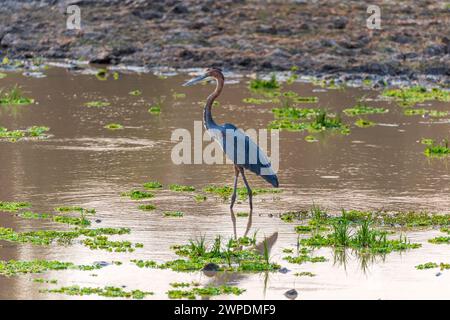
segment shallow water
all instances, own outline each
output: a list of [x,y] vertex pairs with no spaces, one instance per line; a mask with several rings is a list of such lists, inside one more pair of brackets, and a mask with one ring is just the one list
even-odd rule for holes
[[[419,116],[407,117],[395,103],[384,101],[368,102],[372,106],[388,107],[390,113],[365,117],[379,124],[370,128],[358,128],[352,125],[350,136],[324,133],[316,143],[304,142],[305,132],[282,132],[280,136],[280,169],[278,173],[282,194],[255,196],[253,218],[249,233],[258,230],[258,240],[278,232],[278,237],[271,251],[271,258],[292,271],[286,274],[227,274],[213,279],[199,273],[177,273],[165,270],[140,269],[128,261],[134,259],[164,261],[175,258],[169,247],[205,234],[210,239],[219,234],[229,238],[234,234],[227,203],[210,196],[204,203],[196,203],[190,193],[177,193],[166,190],[156,191],[156,198],[149,201],[157,206],[157,211],[146,213],[137,209],[137,202],[119,195],[148,181],[158,180],[165,186],[172,183],[192,185],[199,189],[209,184],[232,184],[233,168],[229,165],[174,165],[170,157],[172,148],[171,133],[176,127],[193,130],[194,122],[202,119],[202,103],[213,87],[208,85],[185,88],[180,85],[191,76],[178,75],[164,79],[151,74],[121,73],[119,80],[99,81],[94,75],[70,72],[60,68],[49,68],[45,78],[26,77],[19,73],[10,73],[0,81],[0,87],[10,88],[17,83],[38,102],[30,106],[0,107],[0,125],[12,129],[21,129],[34,125],[44,125],[51,128],[49,139],[37,141],[0,142],[0,201],[26,201],[33,204],[33,212],[48,212],[59,205],[75,205],[98,210],[92,227],[130,227],[132,233],[116,238],[144,243],[144,247],[132,253],[110,253],[90,250],[78,244],[68,247],[55,245],[47,247],[0,242],[0,260],[20,260],[43,259],[69,261],[79,264],[118,260],[124,263],[120,266],[109,266],[95,272],[77,271],[54,271],[39,275],[0,278],[0,299],[64,298],[68,296],[43,294],[38,290],[52,286],[32,282],[35,277],[58,279],[58,287],[67,285],[98,286],[113,285],[156,292],[151,298],[166,298],[170,282],[194,280],[204,284],[225,282],[248,290],[242,295],[223,298],[263,298],[284,299],[283,292],[293,288],[299,290],[299,299],[325,298],[338,299],[450,298],[450,271],[443,271],[441,277],[434,276],[438,269],[418,271],[413,266],[427,262],[450,262],[449,246],[428,244],[426,240],[438,235],[439,231],[411,231],[406,233],[412,242],[422,243],[422,248],[388,255],[384,261],[376,261],[363,270],[360,261],[350,254],[346,266],[333,263],[333,253],[326,248],[318,251],[330,259],[324,263],[291,265],[282,260],[282,248],[295,247],[297,239],[293,226],[280,220],[277,215],[285,211],[309,208],[314,202],[336,213],[343,209],[423,210],[448,213],[450,178],[447,160],[427,159],[423,154],[424,146],[418,142],[424,137],[439,140],[448,136],[449,120],[430,120]],[[231,122],[242,128],[265,128],[273,118],[270,104],[253,106],[242,103],[242,99],[250,96],[245,79],[236,77],[225,89],[214,112],[217,123]],[[323,91],[309,83],[296,83],[287,87],[303,96],[318,96],[319,103],[304,106],[320,106],[336,111],[353,106],[359,97],[376,98],[380,92],[355,88]],[[0,213],[0,225],[20,231],[42,228],[65,228],[41,221],[22,219],[11,213]],[[160,115],[152,115],[146,110],[160,96],[165,96]],[[88,108],[82,105],[90,100],[108,100],[112,105],[102,108]],[[161,211],[177,210],[185,212],[184,218],[164,218]],[[237,234],[242,236],[247,226],[247,218],[237,218]],[[248,173],[251,186],[267,187],[261,179]],[[121,123],[125,129],[112,131],[103,128],[107,123]],[[295,277],[293,273],[311,270],[317,277]],[[432,102],[433,109],[449,110],[450,104]],[[235,211],[248,211],[248,204],[244,202],[237,204]],[[127,94],[136,89],[143,91],[141,97]],[[174,92],[187,94],[185,98],[174,99]],[[357,118],[343,117],[351,125]]]

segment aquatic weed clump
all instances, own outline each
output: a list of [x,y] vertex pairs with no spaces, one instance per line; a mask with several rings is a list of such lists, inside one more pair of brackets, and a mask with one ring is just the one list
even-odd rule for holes
[[190,192],[195,191],[195,187],[191,186],[175,184],[171,184],[170,183],[169,188],[171,191],[180,192]]
[[269,80],[259,79],[261,78],[254,79],[250,81],[249,88],[252,90],[257,90],[255,91],[262,90],[275,90],[280,88],[281,87],[277,80],[275,75],[273,74]]
[[436,144],[434,141],[427,145],[426,149],[424,151],[425,156],[430,157],[437,157],[437,158],[441,157],[445,157],[449,155],[450,154],[450,150],[448,147],[448,142],[445,138],[441,144]]
[[70,262],[66,262],[45,260],[33,260],[29,261],[9,260],[8,261],[0,260],[0,275],[9,277],[18,275],[27,274],[31,274],[42,273],[46,271],[53,270],[65,270],[69,269],[82,270],[89,270],[100,269],[101,266],[97,264],[89,265],[76,265]]
[[408,87],[396,89],[387,89],[381,94],[385,97],[391,98],[395,100],[402,106],[412,106],[416,104],[434,100],[446,102],[450,101],[450,92],[439,88],[428,89],[424,87],[420,86],[414,86],[412,87]]
[[122,193],[122,196],[128,196],[133,200],[138,200],[152,198],[154,197],[154,194],[148,192],[137,190],[132,190],[129,192]]
[[342,111],[348,116],[357,116],[361,115],[378,114],[383,114],[389,112],[389,110],[385,108],[377,107],[371,107],[365,104],[360,101],[358,101],[358,102],[354,107],[345,109]]
[[43,134],[50,130],[50,128],[43,126],[33,126],[26,129],[20,130],[13,130],[11,131],[4,127],[0,127],[0,140],[4,139],[10,142],[14,142],[27,138],[43,138],[47,137]]
[[12,212],[16,212],[19,210],[29,208],[31,207],[31,204],[27,202],[10,202],[0,201],[0,211]]
[[111,298],[123,298],[142,299],[149,295],[153,295],[155,293],[144,291],[138,290],[126,291],[120,287],[107,286],[103,288],[95,287],[97,288],[87,287],[82,287],[75,285],[74,286],[64,287],[57,289],[43,290],[40,292],[49,293],[53,293],[64,294],[73,296],[96,295]]
[[[215,195],[225,200],[229,199],[233,192],[233,187],[228,186],[209,185],[203,188],[203,192],[210,193]],[[252,191],[252,195],[255,196],[263,194],[274,194],[281,193],[283,189],[259,188],[253,188]],[[244,187],[239,187],[237,190],[238,199],[242,200],[246,200],[248,196],[248,190]]]
[[247,290],[236,287],[234,286],[223,285],[217,286],[212,286],[210,285],[202,288],[196,287],[189,290],[170,290],[166,293],[170,299],[184,299],[182,298],[194,300],[198,297],[207,297],[223,295],[240,295]]
[[9,91],[4,92],[3,89],[0,89],[0,105],[26,105],[34,103],[34,100],[30,98],[24,96],[20,88],[16,85]]

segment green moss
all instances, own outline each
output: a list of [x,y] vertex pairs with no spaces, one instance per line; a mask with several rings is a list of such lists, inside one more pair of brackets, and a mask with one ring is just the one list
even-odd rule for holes
[[149,292],[137,290],[127,291],[123,290],[122,288],[109,286],[102,288],[81,287],[74,285],[75,286],[64,287],[57,289],[45,290],[41,292],[64,294],[74,296],[94,295],[106,297],[111,298],[123,298],[142,299],[149,295],[153,295],[153,292]]
[[87,107],[96,107],[98,108],[110,106],[110,103],[105,101],[91,101],[84,104]]
[[358,102],[357,105],[352,108],[348,108],[343,110],[344,113],[348,116],[355,116],[373,114],[383,114],[388,112],[390,110],[383,108],[371,107],[361,102]]
[[136,90],[131,91],[130,90],[129,95],[137,96],[140,96],[142,93],[140,90],[136,89]]
[[171,191],[182,192],[191,192],[196,190],[195,187],[191,186],[181,185],[176,184],[172,184],[168,186]]
[[412,87],[396,89],[388,89],[384,91],[382,95],[396,100],[401,106],[412,106],[418,103],[422,103],[428,101],[432,101],[434,100],[447,102],[450,101],[450,92],[437,88],[429,89],[419,86],[414,86]]
[[208,297],[222,295],[241,295],[246,290],[241,288],[225,285],[219,286],[209,286],[201,288],[194,288],[190,290],[170,290],[167,292],[169,299],[195,299],[198,297]]
[[133,200],[137,200],[153,198],[154,196],[154,194],[148,192],[137,190],[132,190],[132,191],[124,193],[122,193],[122,196],[128,196]]
[[9,91],[5,92],[2,90],[0,90],[0,105],[28,105],[34,103],[34,100],[30,98],[23,96],[23,94],[20,88],[16,85]]
[[156,206],[152,204],[146,204],[138,206],[138,209],[145,211],[151,211],[156,209]]
[[356,121],[355,122],[354,124],[359,127],[362,128],[370,127],[375,125],[375,123],[371,121],[362,119],[361,118]]
[[177,211],[167,211],[163,212],[163,214],[165,217],[183,217],[183,212]]
[[0,211],[12,212],[16,212],[23,209],[32,207],[31,206],[31,204],[26,202],[10,202],[0,201]]
[[123,125],[115,123],[111,123],[106,125],[103,127],[110,130],[118,130],[123,129]]
[[160,182],[156,181],[149,181],[151,182],[144,183],[143,186],[144,188],[149,189],[161,189],[163,186]]

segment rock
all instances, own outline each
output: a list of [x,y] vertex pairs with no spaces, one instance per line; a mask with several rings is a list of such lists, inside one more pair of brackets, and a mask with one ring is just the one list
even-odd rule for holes
[[345,29],[346,26],[348,22],[348,19],[346,17],[343,16],[334,18],[332,24],[333,28],[338,29]]
[[294,289],[293,289],[286,291],[284,294],[287,298],[291,300],[295,300],[298,296],[298,292]]
[[436,56],[445,54],[447,49],[446,47],[447,46],[434,44],[429,46],[424,49],[424,54],[430,56]]
[[155,10],[149,9],[151,10],[145,10],[137,9],[132,12],[133,15],[145,20],[149,20],[160,19],[164,16],[163,15],[161,12]]
[[217,264],[213,263],[207,263],[202,269],[203,272],[206,276],[211,277],[215,275],[219,270],[220,268]]
[[99,219],[96,219],[95,222],[97,223],[101,223],[103,221]]
[[283,274],[285,274],[291,271],[285,267],[282,268],[281,267],[278,271]]
[[105,267],[110,265],[111,264],[105,261],[97,261],[92,264],[102,267]]
[[439,272],[434,275],[437,277],[438,277],[442,275],[442,274],[443,273]]

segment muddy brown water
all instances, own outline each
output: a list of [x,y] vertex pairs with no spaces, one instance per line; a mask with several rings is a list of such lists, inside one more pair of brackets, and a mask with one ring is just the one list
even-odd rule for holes
[[[170,282],[195,281],[202,283],[228,283],[248,290],[242,295],[223,297],[233,299],[262,298],[285,299],[283,292],[296,287],[300,299],[381,298],[450,298],[450,272],[444,271],[440,277],[434,276],[438,269],[418,271],[413,266],[427,262],[450,262],[449,245],[431,245],[427,240],[440,234],[438,230],[405,232],[411,241],[422,243],[422,248],[406,252],[388,254],[384,260],[371,263],[365,271],[361,267],[361,261],[349,253],[347,265],[334,264],[331,249],[321,249],[314,253],[325,255],[330,261],[324,263],[292,265],[282,260],[282,248],[294,248],[297,240],[293,224],[282,222],[276,215],[289,210],[307,209],[314,203],[337,213],[341,208],[352,209],[422,210],[448,213],[450,185],[449,164],[444,160],[430,160],[425,157],[419,140],[425,137],[439,139],[448,137],[449,119],[434,120],[404,116],[397,105],[384,101],[372,101],[369,105],[389,107],[389,113],[366,117],[378,123],[375,127],[361,129],[353,126],[349,136],[326,133],[315,143],[304,142],[305,132],[282,132],[280,136],[280,168],[278,174],[283,194],[256,196],[250,235],[258,229],[258,239],[277,233],[278,237],[271,251],[271,258],[292,271],[288,273],[252,274],[229,274],[211,279],[200,273],[178,273],[166,270],[140,269],[129,261],[135,259],[166,261],[175,257],[169,246],[203,235],[210,239],[219,234],[225,237],[233,236],[233,225],[227,203],[210,196],[205,203],[196,203],[190,193],[177,193],[166,190],[156,191],[156,198],[149,201],[157,206],[157,211],[145,213],[137,209],[138,203],[120,196],[122,192],[138,187],[144,182],[156,180],[167,186],[172,183],[192,185],[199,189],[209,184],[232,185],[233,169],[230,165],[174,165],[171,160],[171,132],[178,127],[193,130],[194,122],[202,119],[202,102],[214,86],[206,85],[187,88],[180,86],[190,76],[179,75],[162,79],[151,74],[121,74],[119,80],[100,81],[93,75],[77,74],[58,68],[50,68],[43,79],[26,77],[19,73],[10,73],[0,81],[0,87],[8,88],[17,83],[37,102],[33,105],[17,107],[0,107],[0,125],[14,130],[34,125],[44,125],[51,128],[51,136],[46,140],[38,141],[0,142],[0,201],[26,201],[32,203],[34,212],[48,212],[59,205],[77,205],[98,210],[92,227],[129,227],[132,233],[116,238],[144,243],[144,247],[132,253],[110,253],[103,251],[92,251],[78,244],[70,246],[41,246],[0,242],[0,258],[21,260],[42,259],[68,261],[85,265],[96,261],[123,261],[122,266],[110,266],[94,271],[56,271],[38,275],[0,277],[0,299],[62,299],[75,297],[40,293],[40,289],[56,286],[32,282],[32,278],[58,279],[57,287],[76,284],[81,286],[100,287],[111,285],[155,292],[151,299],[166,299]],[[242,128],[265,128],[273,118],[270,104],[253,106],[243,103],[242,99],[250,96],[245,79],[227,85],[213,114],[218,123],[230,122]],[[379,92],[353,88],[342,90],[325,90],[307,83],[296,83],[285,88],[303,95],[319,97],[319,103],[303,106],[322,106],[334,111],[353,106],[359,97],[377,98]],[[22,219],[10,213],[0,213],[0,225],[22,231],[43,228],[65,228],[42,221]],[[147,111],[151,103],[160,96],[165,96],[160,115],[152,115]],[[112,106],[101,108],[88,108],[82,105],[91,100],[108,100]],[[163,218],[161,212],[166,210],[179,210],[185,213],[184,218]],[[237,218],[237,233],[242,236],[247,226],[247,218]],[[269,187],[260,179],[248,173],[251,184],[256,187]],[[124,130],[111,131],[103,128],[107,123],[121,123]],[[294,272],[309,271],[315,273],[316,277],[295,277]],[[445,110],[450,107],[448,103],[429,103],[433,108]],[[248,211],[247,202],[237,203],[236,211]],[[142,90],[142,96],[128,95],[134,89]],[[173,93],[185,93],[187,97],[175,99]],[[358,118],[343,117],[345,122],[352,123]],[[84,299],[98,298],[84,295]]]

